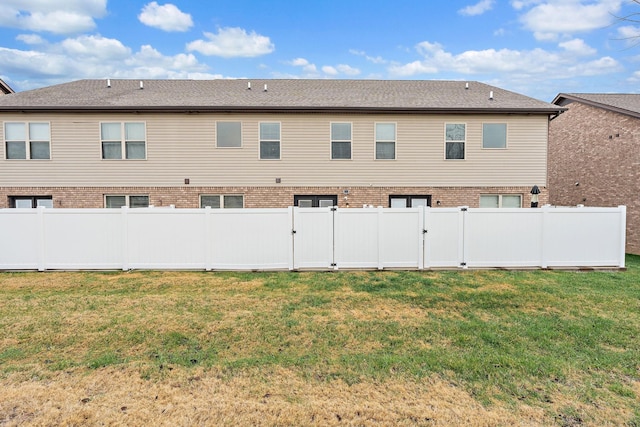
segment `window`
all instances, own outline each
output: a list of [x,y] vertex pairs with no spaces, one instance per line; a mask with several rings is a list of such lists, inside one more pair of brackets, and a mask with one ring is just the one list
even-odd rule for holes
[[9,206],[13,208],[35,208],[40,207],[53,208],[53,203],[52,196],[9,196]]
[[351,159],[351,123],[331,123],[331,159]]
[[50,159],[50,124],[38,122],[6,122],[4,130],[5,140],[5,155],[6,159]]
[[118,159],[141,160],[146,159],[146,134],[145,123],[139,122],[106,122],[101,124],[102,159]]
[[480,208],[520,208],[522,205],[522,195],[480,195]]
[[446,124],[445,137],[445,159],[464,159],[465,157],[466,125],[465,124]]
[[280,123],[269,123],[265,122],[260,124],[260,159],[280,159]]
[[244,199],[243,195],[200,195],[200,208],[210,207],[215,209],[224,208],[228,209],[231,208],[244,208]]
[[496,123],[484,123],[483,126],[483,148],[506,148],[506,142],[507,128],[506,124]]
[[220,148],[241,148],[241,122],[228,122],[220,121],[216,123],[216,146]]
[[396,123],[376,123],[376,160],[385,159],[395,159]]
[[303,207],[330,207],[337,206],[338,200],[337,195],[294,195],[294,206]]
[[389,207],[394,208],[419,207],[420,206],[428,207],[431,206],[431,195],[389,195]]
[[142,208],[149,207],[149,195],[105,195],[105,208],[120,208],[124,206],[127,206],[131,208]]

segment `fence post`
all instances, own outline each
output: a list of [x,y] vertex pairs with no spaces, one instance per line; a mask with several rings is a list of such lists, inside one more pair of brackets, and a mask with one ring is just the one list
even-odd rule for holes
[[617,207],[620,211],[620,259],[619,268],[625,268],[625,263],[626,241],[626,205],[621,205]]
[[205,233],[205,249],[204,247],[205,255],[205,271],[211,271],[213,263],[212,256],[211,245],[213,238],[211,235],[212,231],[211,222],[211,207],[206,205],[204,209]]
[[426,214],[430,209],[430,207],[418,206],[418,213],[419,216],[418,221],[418,228],[417,232],[419,233],[418,244],[418,269],[422,271],[425,267],[425,247],[426,241],[428,237],[428,229],[425,224],[425,218]]
[[128,237],[128,206],[121,206],[121,227],[122,233],[122,270],[126,271],[129,270],[129,257],[128,244],[129,246]]
[[377,241],[377,266],[378,270],[382,270],[384,268],[383,255],[383,246],[382,242],[384,230],[383,218],[384,212],[382,206],[377,206],[377,234],[378,232]]
[[459,251],[459,266],[464,269],[468,268],[468,262],[467,245],[465,244],[467,239],[466,232],[466,216],[468,212],[468,206],[461,206],[459,209],[459,234],[460,238]]
[[46,267],[46,252],[45,245],[46,241],[45,234],[45,222],[44,217],[45,207],[41,206],[37,206],[37,210],[38,226],[39,230],[38,237],[39,240],[38,245],[38,271],[45,271]]
[[290,243],[288,246],[288,262],[289,266],[288,267],[290,271],[295,270],[295,262],[294,258],[295,254],[295,247],[294,249],[295,241],[295,235],[294,230],[295,232],[294,215],[294,210],[293,206],[288,206],[287,210],[289,222],[290,238]]
[[541,221],[541,268],[546,269],[548,268],[548,254],[547,245],[549,240],[546,235],[547,231],[547,224],[549,217],[549,213],[550,205],[543,205],[541,211],[542,218]]

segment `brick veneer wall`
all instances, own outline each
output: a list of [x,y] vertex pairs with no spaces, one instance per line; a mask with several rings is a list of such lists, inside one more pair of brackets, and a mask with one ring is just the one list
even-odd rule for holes
[[[294,195],[338,195],[338,207],[361,207],[367,205],[389,207],[389,195],[432,195],[432,206],[436,207],[439,200],[441,207],[453,207],[466,205],[472,207],[478,207],[480,194],[522,194],[523,207],[530,206],[530,187],[348,187],[288,187],[283,186],[261,187],[198,187],[186,185],[181,187],[106,187],[102,188],[88,187],[0,187],[0,209],[9,207],[9,196],[52,196],[55,208],[104,208],[104,194],[149,195],[150,203],[155,206],[166,206],[173,205],[177,208],[199,208],[199,194],[243,194],[246,208],[282,208],[293,204]],[[545,187],[540,186],[542,192],[540,196],[540,205],[548,203],[548,193]]]
[[569,110],[550,122],[548,161],[549,176],[548,181],[550,203],[556,205],[614,206],[627,205],[627,240],[626,249],[628,253],[640,254],[640,119],[580,103],[575,102],[568,105]]

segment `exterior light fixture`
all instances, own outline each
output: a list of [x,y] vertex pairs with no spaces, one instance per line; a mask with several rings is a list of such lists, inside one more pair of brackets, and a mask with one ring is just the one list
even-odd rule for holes
[[537,208],[538,206],[538,202],[539,196],[538,196],[541,192],[538,186],[534,185],[530,191],[531,195],[531,208]]

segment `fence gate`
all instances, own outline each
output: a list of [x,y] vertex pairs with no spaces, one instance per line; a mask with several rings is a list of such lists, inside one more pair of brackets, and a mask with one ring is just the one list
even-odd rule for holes
[[334,208],[323,207],[325,208],[294,208],[293,223],[294,269],[307,268],[330,269],[335,266],[334,259]]

